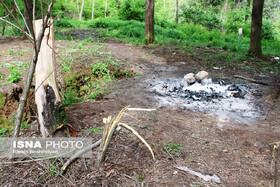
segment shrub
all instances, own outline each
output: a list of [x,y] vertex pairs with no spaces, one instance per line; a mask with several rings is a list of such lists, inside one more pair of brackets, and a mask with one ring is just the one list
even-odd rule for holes
[[118,16],[123,20],[131,20],[144,21],[145,19],[145,1],[143,0],[125,0],[121,7]]

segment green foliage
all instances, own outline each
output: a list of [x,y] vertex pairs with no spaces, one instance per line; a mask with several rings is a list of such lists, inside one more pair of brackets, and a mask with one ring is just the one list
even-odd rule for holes
[[191,23],[200,24],[210,29],[216,28],[219,27],[220,23],[220,20],[217,13],[214,10],[210,9],[209,9],[206,11],[200,8],[196,7],[190,7],[188,8],[184,7],[183,10],[183,16],[184,20],[183,22]]
[[120,10],[118,14],[119,18],[123,20],[131,20],[144,21],[145,19],[145,0],[125,0],[121,6]]
[[0,71],[0,79],[3,79],[4,77],[4,76]]
[[77,103],[81,102],[81,98],[79,98],[77,92],[73,90],[69,89],[67,89],[63,96],[63,100],[62,102],[64,106],[72,106],[76,104]]
[[178,152],[184,151],[184,150],[180,144],[176,144],[172,142],[172,140],[168,142],[163,145],[164,147],[163,149],[166,153],[166,155],[170,155],[170,154],[172,155],[176,155],[180,153]]
[[86,132],[95,133],[101,133],[104,129],[104,127],[94,127],[96,128],[88,129],[87,128]]
[[6,78],[6,81],[10,83],[12,83],[17,82],[21,80],[20,76],[21,74],[17,68],[12,68],[12,70],[9,75],[10,76]]

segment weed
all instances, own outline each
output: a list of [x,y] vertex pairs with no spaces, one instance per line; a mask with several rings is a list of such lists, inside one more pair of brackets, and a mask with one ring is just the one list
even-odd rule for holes
[[17,68],[13,68],[9,75],[10,76],[6,78],[6,81],[10,83],[12,83],[17,82],[21,80],[20,76],[21,74]]
[[4,77],[4,76],[0,71],[0,79],[3,79]]
[[172,140],[170,140],[170,141],[166,143],[162,146],[164,146],[163,150],[167,153],[165,154],[168,155],[173,154],[171,155],[176,155],[181,151],[183,151],[183,149],[181,145],[179,144],[172,143]]
[[12,49],[8,49],[8,53],[9,55],[13,55],[14,50]]
[[70,89],[70,91],[68,88],[64,94],[63,100],[62,102],[64,106],[72,106],[77,103],[79,103],[81,100],[78,96],[76,92],[75,91]]
[[85,132],[98,133],[99,133],[103,131],[104,129],[104,127],[96,127],[94,128],[85,130],[87,131]]

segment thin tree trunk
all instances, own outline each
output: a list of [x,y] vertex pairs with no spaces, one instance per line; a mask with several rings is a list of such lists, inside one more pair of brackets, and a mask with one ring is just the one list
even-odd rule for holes
[[228,6],[228,0],[226,0],[226,1],[223,8],[221,16],[222,23],[221,21],[222,27],[222,31],[224,31],[224,26],[226,18],[226,13]]
[[94,10],[95,0],[93,0],[92,3],[92,16],[91,18],[93,21],[94,17]]
[[145,30],[146,42],[149,43],[153,43],[155,38],[154,31],[154,0],[146,0],[145,13]]
[[[3,24],[2,27],[3,25],[2,30],[2,36],[6,35],[5,34],[5,31],[6,23],[7,22],[3,21]],[[6,15],[6,11],[5,10],[3,15]]]
[[79,4],[79,0],[76,1],[77,5],[78,13],[80,13]]
[[85,0],[82,1],[81,9],[79,15],[79,19],[81,22],[82,18],[83,11]]
[[166,8],[165,4],[165,0],[163,0],[164,8],[165,9]]
[[262,22],[263,10],[264,0],[253,0],[252,19],[251,31],[251,35],[250,48],[249,53],[255,55],[260,56],[262,53],[261,45],[262,35]]
[[[24,5],[24,18],[26,22],[31,33],[34,33],[32,32],[33,28],[32,22],[28,21],[31,20],[33,20],[33,1],[31,0],[27,0],[26,3],[27,3],[25,7]],[[25,26],[24,29],[26,31],[28,30]],[[30,16],[30,20],[29,18]]]
[[179,9],[178,4],[178,0],[176,0],[176,16],[175,19],[177,25],[178,23],[178,15]]
[[107,0],[105,2],[105,18],[107,15]]

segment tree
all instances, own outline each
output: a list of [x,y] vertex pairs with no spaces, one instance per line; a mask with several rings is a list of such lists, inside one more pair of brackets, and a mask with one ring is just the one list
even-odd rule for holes
[[91,18],[93,21],[94,17],[94,10],[95,0],[93,0],[92,5],[92,16]]
[[[33,9],[33,4],[32,0],[26,0],[25,3],[26,1],[24,8],[24,18],[28,26],[28,28],[32,29],[30,30],[32,34],[33,24],[32,25],[33,15],[32,13]],[[27,31],[27,27],[25,27],[25,31]]]
[[85,0],[82,1],[81,9],[79,15],[79,20],[81,21],[82,20],[83,8],[84,8]]
[[263,12],[264,0],[253,0],[252,17],[251,33],[250,48],[249,53],[255,55],[260,56],[262,53],[261,45],[262,35],[262,20]]
[[177,25],[178,23],[178,15],[179,9],[178,4],[178,0],[176,0],[176,14],[175,19]]
[[107,0],[105,2],[105,17],[107,17]]
[[153,43],[155,38],[154,33],[154,0],[146,0],[145,17],[145,32],[146,42],[149,43]]

